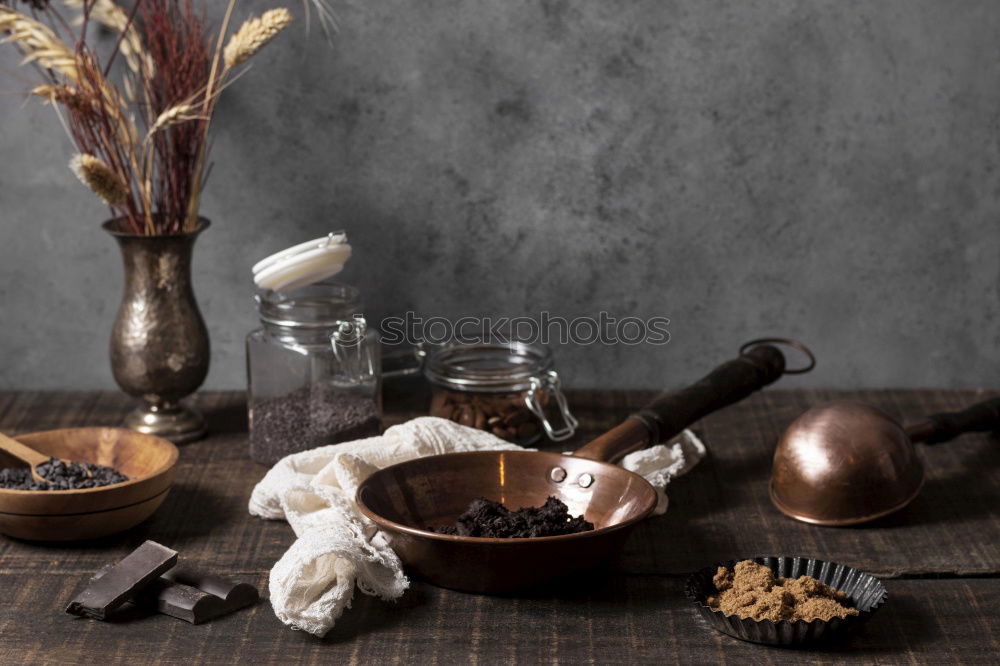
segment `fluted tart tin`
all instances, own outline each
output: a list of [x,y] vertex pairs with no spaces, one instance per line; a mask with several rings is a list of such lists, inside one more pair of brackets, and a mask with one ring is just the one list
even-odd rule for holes
[[[835,641],[856,633],[887,600],[887,592],[881,581],[872,575],[838,563],[802,557],[765,556],[730,560],[697,570],[686,579],[685,595],[694,603],[702,617],[715,629],[740,640],[768,645],[791,647],[815,643]],[[755,620],[725,613],[708,605],[706,599],[717,591],[712,579],[720,566],[732,570],[737,563],[747,559],[770,568],[776,577],[791,578],[810,576],[845,593],[850,606],[858,610],[858,614],[844,618],[835,617],[830,620],[790,621]]]

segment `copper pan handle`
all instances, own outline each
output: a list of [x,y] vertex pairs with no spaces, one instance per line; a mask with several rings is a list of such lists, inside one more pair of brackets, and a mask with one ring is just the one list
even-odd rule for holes
[[579,449],[573,455],[598,461],[615,462],[627,454],[669,439],[705,415],[737,402],[775,381],[786,371],[785,357],[779,349],[771,345],[761,343],[718,367],[696,383],[679,391],[662,393],[642,410],[630,416],[618,426]]
[[907,426],[905,430],[912,441],[935,444],[947,442],[962,434],[972,432],[985,432],[1000,430],[1000,396],[974,405],[960,412],[933,414],[922,422]]

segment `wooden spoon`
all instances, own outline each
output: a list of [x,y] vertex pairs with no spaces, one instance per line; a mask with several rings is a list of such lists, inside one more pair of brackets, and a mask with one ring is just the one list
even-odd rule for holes
[[48,483],[48,481],[37,472],[36,466],[48,462],[51,457],[35,450],[0,432],[0,450],[2,450],[30,466],[31,472],[33,477],[36,481]]

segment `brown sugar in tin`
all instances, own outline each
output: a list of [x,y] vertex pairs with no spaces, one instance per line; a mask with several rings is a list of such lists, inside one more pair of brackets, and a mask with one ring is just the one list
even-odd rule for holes
[[[717,630],[744,641],[777,646],[798,646],[814,643],[835,641],[856,632],[886,600],[887,592],[879,580],[869,574],[844,565],[810,558],[794,557],[755,557],[723,562],[702,569],[690,575],[686,582],[685,593],[708,623]],[[845,613],[843,617],[832,615],[829,619],[759,620],[733,613],[729,614],[709,604],[720,593],[714,581],[721,567],[732,571],[738,563],[748,559],[769,569],[774,577],[793,580],[805,576],[814,578],[824,585],[843,593],[843,605],[857,612]]]

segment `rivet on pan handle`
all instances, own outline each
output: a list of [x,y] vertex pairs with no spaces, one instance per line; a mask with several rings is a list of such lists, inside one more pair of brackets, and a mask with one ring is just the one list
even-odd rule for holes
[[[529,410],[539,419],[546,434],[553,441],[562,441],[574,436],[578,423],[577,419],[570,413],[567,401],[560,388],[561,384],[557,371],[548,371],[542,378],[532,378],[530,387],[525,396],[525,403]],[[555,429],[546,417],[538,396],[539,392],[543,390],[552,394],[556,401],[564,424],[563,428]]]

